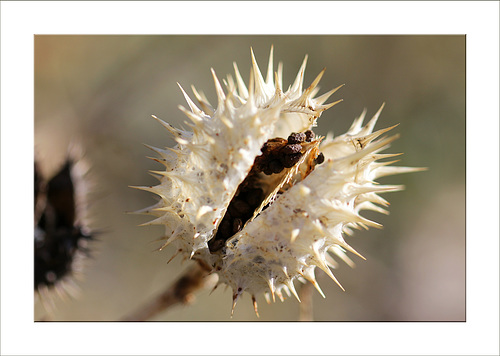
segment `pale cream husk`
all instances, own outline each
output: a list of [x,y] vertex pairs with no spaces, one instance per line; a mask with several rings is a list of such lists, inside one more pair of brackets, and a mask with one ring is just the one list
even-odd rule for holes
[[245,85],[235,63],[235,79],[228,75],[225,92],[212,69],[218,100],[217,107],[213,108],[203,94],[192,88],[199,105],[195,105],[182,88],[190,110],[180,107],[190,120],[189,131],[179,130],[158,119],[167,128],[177,141],[177,147],[163,149],[150,147],[161,156],[156,160],[164,164],[165,170],[151,172],[161,181],[159,185],[139,188],[155,193],[160,197],[158,203],[139,212],[156,216],[154,220],[146,224],[162,224],[166,229],[162,249],[168,245],[175,246],[175,253],[203,262],[219,274],[219,282],[229,285],[233,290],[233,307],[242,292],[250,293],[254,302],[257,295],[264,293],[268,300],[293,294],[298,298],[294,285],[295,280],[309,280],[323,295],[315,278],[315,268],[319,267],[338,283],[331,271],[336,265],[333,255],[353,266],[346,250],[363,257],[345,242],[343,236],[352,232],[352,228],[380,226],[360,215],[360,210],[373,210],[383,213],[388,212],[379,206],[388,204],[378,193],[401,190],[401,186],[381,185],[374,182],[382,176],[419,170],[406,167],[388,167],[392,162],[377,162],[394,155],[378,153],[397,137],[380,138],[390,128],[372,132],[381,110],[363,127],[364,113],[356,119],[347,133],[336,138],[326,137],[318,148],[325,155],[325,163],[318,165],[309,175],[303,174],[306,156],[293,168],[287,169],[277,178],[266,177],[272,191],[277,180],[287,181],[290,188],[278,197],[268,197],[275,202],[244,225],[243,229],[228,240],[221,251],[210,253],[207,243],[214,237],[220,222],[239,185],[248,174],[264,143],[274,137],[286,137],[293,132],[303,132],[314,127],[322,112],[337,103],[323,104],[338,88],[317,97],[318,83],[324,71],[304,91],[303,81],[307,55],[294,82],[286,92],[282,90],[282,65],[273,73],[273,58],[271,49],[267,78],[263,78],[252,53],[252,68],[249,87]]

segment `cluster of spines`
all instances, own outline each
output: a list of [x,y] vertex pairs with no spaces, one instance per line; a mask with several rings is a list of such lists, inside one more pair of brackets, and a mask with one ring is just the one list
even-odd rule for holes
[[[331,270],[336,264],[331,255],[339,257],[352,267],[354,263],[345,255],[348,251],[364,259],[364,257],[347,244],[343,237],[343,233],[351,234],[351,228],[381,227],[381,225],[363,217],[359,214],[361,210],[373,210],[383,213],[388,212],[376,204],[387,206],[388,202],[377,194],[401,190],[403,186],[391,185],[377,185],[373,180],[386,175],[418,171],[422,168],[396,167],[387,167],[392,162],[376,162],[395,155],[389,154],[380,154],[398,135],[377,139],[393,127],[371,133],[380,113],[380,110],[366,126],[361,127],[364,115],[357,119],[347,134],[325,143],[323,147],[344,145],[345,155],[333,157],[328,149],[324,150],[327,161],[322,165],[317,167],[310,175],[287,191],[260,217],[255,220],[252,229],[241,232],[229,240],[230,249],[221,273],[223,282],[233,286],[233,308],[239,296],[245,291],[250,292],[256,308],[255,297],[261,290],[269,290],[265,293],[267,301],[275,300],[275,295],[283,301],[283,291],[288,295],[292,294],[298,298],[293,282],[297,279],[310,281],[323,297],[325,296],[315,278],[314,268],[319,267],[343,289]],[[252,272],[252,278],[244,277],[247,270]]]
[[202,92],[192,88],[202,110],[192,101],[179,84],[190,110],[180,106],[180,110],[191,120],[185,123],[192,131],[178,130],[154,116],[172,135],[177,143],[176,147],[163,149],[147,146],[158,154],[160,158],[152,158],[165,166],[165,171],[152,171],[151,174],[160,180],[160,185],[135,187],[158,195],[161,199],[157,204],[137,212],[153,215],[157,218],[143,225],[161,224],[167,227],[166,233],[162,240],[167,240],[159,249],[164,248],[174,241],[182,241],[178,251],[187,252],[191,258],[197,251],[205,248],[238,186],[244,179],[250,170],[256,156],[260,154],[261,145],[277,131],[275,126],[288,119],[287,115],[295,114],[294,120],[300,121],[300,129],[310,128],[323,111],[339,102],[322,105],[338,88],[314,99],[323,71],[303,93],[302,86],[307,55],[293,84],[285,94],[281,89],[282,64],[273,77],[273,56],[271,51],[267,76],[265,81],[259,69],[252,50],[252,67],[248,89],[234,63],[236,83],[230,75],[225,82],[228,93],[226,95],[213,69],[212,71],[218,102],[215,110]]
[[[364,258],[344,241],[343,234],[351,234],[351,228],[381,227],[380,225],[360,216],[360,210],[372,210],[387,213],[381,206],[389,205],[378,193],[400,190],[401,186],[377,186],[374,180],[385,175],[417,171],[421,169],[387,166],[393,162],[376,162],[395,155],[380,154],[397,136],[376,140],[380,136],[393,127],[372,133],[380,111],[363,127],[364,113],[356,120],[346,134],[335,138],[327,138],[321,147],[328,161],[286,192],[270,207],[227,242],[227,252],[218,260],[208,254],[207,242],[214,236],[220,221],[239,184],[245,179],[263,143],[272,137],[285,137],[292,132],[302,132],[311,128],[323,111],[339,102],[323,104],[340,86],[314,99],[324,69],[307,89],[302,89],[307,55],[294,82],[285,93],[282,89],[282,63],[274,74],[272,49],[265,81],[252,54],[252,67],[248,89],[234,63],[236,81],[230,75],[225,82],[227,95],[212,69],[218,102],[215,110],[202,93],[191,87],[201,110],[181,88],[190,109],[180,108],[191,121],[187,124],[193,132],[178,130],[160,120],[177,142],[176,148],[159,149],[150,147],[160,155],[161,159],[154,159],[165,165],[165,172],[152,172],[161,182],[158,186],[137,187],[160,195],[161,202],[141,211],[158,217],[148,224],[162,224],[166,226],[166,242],[160,249],[175,241],[182,242],[175,255],[182,252],[191,257],[198,251],[201,258],[208,258],[220,276],[220,283],[225,283],[233,287],[233,309],[239,296],[245,291],[250,293],[257,314],[256,294],[264,291],[267,300],[284,299],[283,292],[299,299],[293,283],[296,279],[310,282],[324,295],[315,279],[315,268],[319,267],[341,286],[331,271],[337,264],[331,255],[339,257],[352,267],[354,263],[346,256],[346,250]],[[267,218],[270,222],[267,231],[260,236]],[[274,244],[281,242],[282,250],[276,252]],[[267,256],[261,256],[268,244]],[[290,221],[282,217],[294,217]]]
[[35,160],[35,198],[34,215],[35,219],[34,238],[34,269],[35,295],[42,303],[46,311],[53,311],[55,307],[55,294],[64,300],[77,296],[79,289],[75,281],[82,278],[87,261],[91,257],[90,242],[95,239],[96,232],[91,232],[88,227],[87,204],[86,197],[90,188],[87,162],[83,157],[83,153],[79,144],[72,144],[68,150],[68,156],[64,164],[55,175],[48,179],[43,176],[39,163]]

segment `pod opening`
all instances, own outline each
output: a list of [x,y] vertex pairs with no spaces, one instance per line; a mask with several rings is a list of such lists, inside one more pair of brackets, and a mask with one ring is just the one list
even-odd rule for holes
[[323,154],[319,152],[318,147],[323,137],[317,137],[311,129],[300,133],[292,132],[287,139],[279,137],[273,138],[264,143],[261,149],[262,154],[255,158],[253,166],[244,181],[240,184],[221,221],[214,237],[207,243],[211,253],[219,251],[225,246],[226,241],[244,228],[245,224],[253,220],[273,203],[277,196],[287,190],[293,184],[292,179],[298,172],[300,167],[302,179],[313,170],[317,164],[321,164],[324,160]]

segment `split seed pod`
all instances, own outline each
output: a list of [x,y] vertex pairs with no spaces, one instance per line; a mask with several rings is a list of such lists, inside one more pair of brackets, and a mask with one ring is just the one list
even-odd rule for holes
[[346,251],[362,256],[344,241],[344,235],[355,228],[381,225],[360,216],[362,209],[387,213],[381,206],[389,205],[379,193],[401,190],[402,186],[377,184],[374,180],[383,176],[420,170],[415,168],[389,166],[392,162],[378,162],[394,155],[380,154],[398,136],[382,137],[393,127],[372,132],[381,110],[363,127],[364,113],[356,119],[347,133],[335,138],[317,137],[312,131],[323,112],[339,102],[325,103],[339,87],[317,97],[318,84],[325,70],[304,91],[303,86],[306,57],[293,84],[284,93],[282,83],[282,65],[273,73],[272,48],[267,75],[264,80],[252,52],[252,65],[249,86],[245,85],[235,63],[235,79],[228,75],[225,92],[212,69],[218,101],[215,109],[203,94],[192,88],[199,105],[195,104],[181,88],[190,109],[180,108],[189,119],[190,131],[179,130],[157,119],[174,137],[177,143],[175,148],[150,148],[157,152],[165,170],[151,172],[161,181],[157,186],[136,187],[157,194],[161,198],[156,204],[138,212],[156,216],[149,224],[164,225],[166,230],[161,250],[170,245],[175,246],[175,254],[200,261],[219,275],[219,283],[228,284],[233,290],[233,310],[237,300],[243,292],[249,293],[256,309],[256,296],[264,293],[267,300],[284,299],[283,292],[299,299],[294,286],[296,280],[308,280],[323,294],[315,278],[316,266],[324,271],[340,286],[330,269],[336,264],[333,255],[352,265]]

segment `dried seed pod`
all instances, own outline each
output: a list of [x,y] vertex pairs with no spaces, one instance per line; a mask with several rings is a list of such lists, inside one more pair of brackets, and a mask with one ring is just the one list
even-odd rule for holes
[[[47,310],[51,310],[54,302],[48,292],[54,288],[59,295],[75,294],[73,278],[77,277],[81,274],[85,260],[90,256],[89,243],[93,238],[86,224],[84,210],[85,206],[84,197],[86,193],[85,175],[87,170],[85,162],[80,158],[72,158],[67,160],[59,171],[50,179],[45,181],[36,163],[35,166],[35,225],[34,248],[34,288],[37,295],[41,295],[41,300]],[[76,149],[69,154],[77,156]]]
[[[161,196],[158,204],[140,211],[156,217],[150,223],[166,226],[166,242],[161,248],[174,243],[175,249],[212,267],[219,275],[219,281],[233,288],[233,308],[242,292],[250,293],[256,309],[255,297],[262,293],[275,300],[275,295],[282,296],[282,291],[296,295],[293,282],[304,277],[320,290],[314,276],[315,267],[319,267],[337,282],[330,269],[332,254],[349,261],[346,252],[358,253],[344,241],[343,233],[353,227],[379,225],[359,215],[365,209],[385,211],[374,204],[385,204],[379,193],[400,190],[402,186],[378,185],[373,182],[381,176],[419,170],[405,167],[387,167],[387,163],[375,162],[384,156],[377,154],[397,137],[377,138],[389,129],[372,132],[380,110],[366,126],[362,126],[364,115],[357,119],[346,134],[324,142],[310,130],[324,111],[337,103],[323,104],[338,88],[318,97],[314,97],[323,72],[303,91],[305,60],[295,81],[286,92],[282,92],[281,69],[274,76],[272,53],[269,63],[268,74],[264,80],[252,54],[251,83],[246,87],[236,67],[236,85],[229,85],[225,94],[213,71],[218,102],[217,109],[210,113],[204,112],[183,92],[191,110],[181,109],[191,121],[192,131],[181,131],[161,122],[174,136],[179,144],[173,149],[154,149],[161,157],[166,170],[158,172],[161,176],[159,186],[137,187]],[[250,199],[247,193],[259,188],[259,199]],[[205,99],[198,96],[201,108],[212,107]],[[245,216],[253,210],[253,214],[247,221]],[[232,218],[224,216],[228,210]],[[190,204],[183,203],[189,196]],[[307,172],[300,171],[304,165]]]

